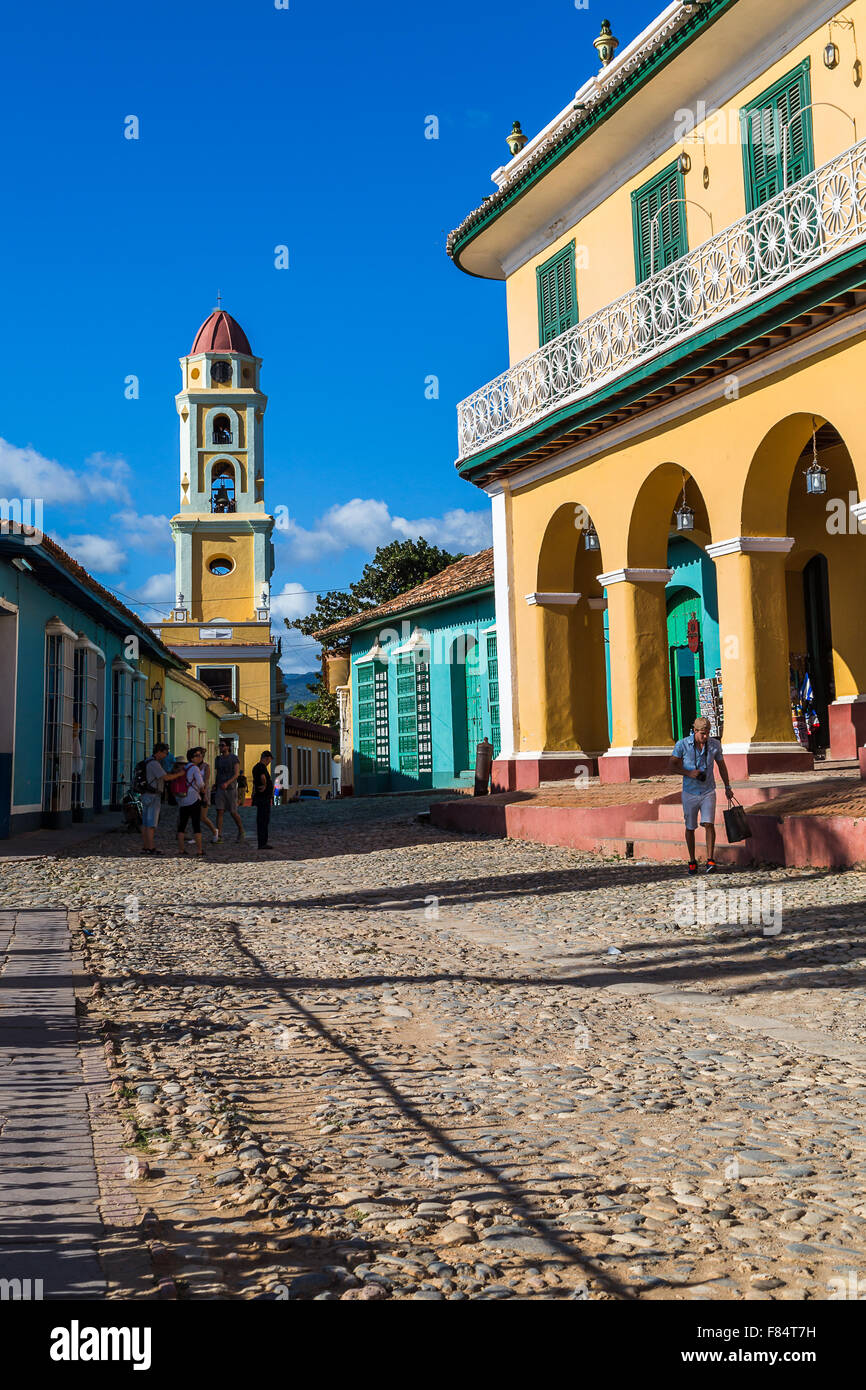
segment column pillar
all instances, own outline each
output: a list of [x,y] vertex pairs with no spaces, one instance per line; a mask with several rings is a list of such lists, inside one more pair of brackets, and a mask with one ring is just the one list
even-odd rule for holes
[[794,737],[790,704],[788,623],[784,559],[795,543],[791,537],[737,537],[707,546],[707,554],[716,561],[724,710],[723,753],[733,779],[768,772],[811,770],[814,760]]
[[[861,582],[863,535],[866,530],[866,502],[853,502],[848,510],[856,523],[855,534],[837,538],[832,559],[828,556],[830,584],[831,621],[834,655],[835,700],[830,704],[828,718],[830,742],[829,755],[832,759],[848,760],[857,759],[866,741],[866,695],[863,690],[866,661],[860,659],[866,648],[866,639],[862,626],[862,611],[857,603],[851,601],[851,596],[859,590]],[[836,595],[841,595],[845,602],[833,602]]]
[[597,576],[599,582],[606,590],[608,606],[612,717],[612,740],[610,750],[598,761],[601,782],[616,783],[666,772],[673,747],[671,725],[665,587],[672,576],[673,570],[627,568]]

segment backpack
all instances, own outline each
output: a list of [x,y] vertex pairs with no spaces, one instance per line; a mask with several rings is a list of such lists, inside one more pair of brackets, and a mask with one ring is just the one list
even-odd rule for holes
[[185,796],[190,787],[186,773],[186,769],[183,772],[171,779],[168,783],[168,789],[176,798]]
[[131,788],[130,789],[132,793],[140,795],[149,792],[153,790],[146,778],[147,758],[138,762],[133,769]]

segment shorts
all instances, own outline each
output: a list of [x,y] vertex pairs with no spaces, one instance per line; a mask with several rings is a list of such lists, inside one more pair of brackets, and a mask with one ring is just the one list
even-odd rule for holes
[[214,804],[218,810],[227,811],[233,811],[237,809],[238,799],[237,787],[235,783],[234,785],[224,788],[217,788],[214,793]]
[[146,792],[141,794],[142,823],[144,828],[150,828],[154,829],[158,826],[161,807],[161,797],[159,793]]
[[197,835],[201,833],[201,823],[202,803],[198,799],[193,805],[179,806],[178,827],[178,833],[182,833],[191,820],[193,832]]
[[716,791],[712,790],[699,795],[684,795],[682,799],[686,830],[693,830],[697,828],[699,812],[701,823],[705,826],[714,824],[716,808]]

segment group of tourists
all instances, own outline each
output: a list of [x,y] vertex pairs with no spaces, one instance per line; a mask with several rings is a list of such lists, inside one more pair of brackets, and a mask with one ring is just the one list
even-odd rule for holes
[[[187,843],[194,844],[197,857],[203,856],[202,826],[210,832],[213,845],[222,839],[225,813],[229,813],[237,829],[237,843],[245,839],[244,827],[238,811],[239,787],[246,782],[239,759],[227,740],[220,740],[218,753],[212,774],[203,746],[188,748],[185,760],[172,757],[168,743],[157,742],[150,757],[136,767],[132,789],[140,796],[141,814],[142,855],[161,855],[162,851],[155,847],[155,835],[164,801],[170,796],[178,808],[177,827],[178,855],[188,854]],[[256,806],[258,849],[268,849],[269,824],[273,795],[273,782],[269,770],[273,754],[265,750],[253,771],[252,803]],[[210,818],[208,810],[211,805],[216,812],[216,825]]]

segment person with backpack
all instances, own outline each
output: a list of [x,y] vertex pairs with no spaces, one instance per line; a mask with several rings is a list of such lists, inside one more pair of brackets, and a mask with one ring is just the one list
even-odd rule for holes
[[204,757],[204,751],[200,746],[188,749],[187,756],[188,760],[182,776],[185,788],[179,796],[175,790],[179,809],[177,827],[178,853],[182,858],[185,854],[185,833],[187,824],[191,823],[199,857],[203,856],[201,826],[202,799],[205,789],[205,785],[201,767]]
[[264,751],[252,772],[252,801],[256,808],[258,846],[259,850],[268,848],[268,837],[274,784],[269,772],[269,765],[272,759],[272,752]]
[[142,854],[158,855],[162,852],[154,847],[155,832],[159,821],[163,789],[166,778],[170,775],[164,765],[169,752],[168,743],[156,743],[151,758],[138,763],[133,771],[132,792],[140,796],[142,820]]

